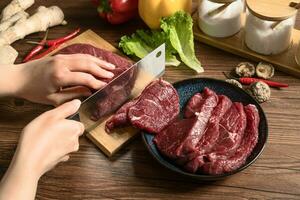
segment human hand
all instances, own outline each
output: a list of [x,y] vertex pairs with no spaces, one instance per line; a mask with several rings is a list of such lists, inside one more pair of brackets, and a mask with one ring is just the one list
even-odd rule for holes
[[108,70],[113,70],[115,66],[100,59],[89,55],[81,54],[75,54],[71,55],[58,55],[26,63],[15,67],[19,67],[18,74],[18,78],[16,78],[18,86],[14,95],[34,102],[48,104],[57,106],[69,100],[83,96],[88,96],[92,94],[89,88],[98,90],[106,84],[106,83],[98,79],[111,78],[115,75]]
[[17,150],[16,155],[16,160],[24,165],[27,164],[39,177],[52,168],[58,163],[62,161],[68,161],[70,152],[78,151],[79,147],[78,138],[84,133],[84,126],[82,123],[72,120],[65,119],[75,113],[79,109],[81,102],[78,100],[74,100],[64,104],[52,110],[46,112],[35,119],[26,126],[23,130]]
[[39,178],[45,173],[51,169],[60,162],[67,161],[70,153],[78,150],[79,146],[78,137],[84,133],[84,127],[82,123],[76,121],[65,119],[67,117],[75,113],[80,107],[80,100],[73,100],[43,114],[38,117],[31,122],[24,128],[16,151],[8,170],[0,183],[0,199],[34,199]]

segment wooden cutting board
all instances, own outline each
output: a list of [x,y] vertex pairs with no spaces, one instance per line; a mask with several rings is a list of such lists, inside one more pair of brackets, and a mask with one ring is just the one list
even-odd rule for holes
[[[138,133],[138,130],[132,127],[129,127],[116,130],[110,134],[107,134],[104,129],[106,121],[111,117],[107,117],[107,118],[89,130],[87,130],[86,136],[103,151],[106,155],[110,157],[115,153],[126,143]],[[122,54],[118,50],[109,43],[102,38],[91,30],[87,30],[87,31],[83,33],[77,37],[69,41],[64,44],[58,49],[50,54],[50,55],[54,54],[61,49],[72,44],[79,43],[91,44],[92,45],[118,54]],[[152,81],[154,77],[145,76],[142,81],[140,78],[136,83],[132,93],[132,98],[138,96],[148,83]],[[80,117],[82,122],[87,125],[90,126],[91,123],[93,123],[89,118],[89,117],[80,112]]]

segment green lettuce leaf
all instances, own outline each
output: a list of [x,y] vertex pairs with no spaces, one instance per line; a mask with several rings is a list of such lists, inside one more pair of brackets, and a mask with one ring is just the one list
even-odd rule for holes
[[194,46],[193,29],[192,31],[193,25],[193,21],[190,15],[182,11],[178,11],[173,15],[169,17],[163,18],[161,21],[161,27],[165,33],[169,36],[169,40],[174,49],[177,51],[182,61],[189,67],[193,69],[197,72],[200,73],[204,71],[199,60],[196,58],[195,53]]
[[199,60],[196,57],[194,47],[193,28],[193,21],[190,15],[182,11],[180,11],[169,17],[163,18],[161,21],[161,30],[138,30],[130,36],[123,36],[120,41],[119,46],[125,54],[130,55],[134,55],[140,58],[142,58],[159,46],[164,43],[166,44],[166,65],[177,66],[180,64],[176,56],[177,54],[185,64],[192,69],[199,73],[204,71]]
[[167,34],[161,31],[139,30],[137,30],[135,34],[134,32],[131,36],[123,36],[120,41],[119,46],[123,51],[125,54],[130,55],[134,55],[140,58],[142,58],[159,46],[164,43],[166,43],[166,65],[171,66],[177,66],[181,63],[177,59],[175,55],[173,55],[177,53],[176,51],[168,40]]

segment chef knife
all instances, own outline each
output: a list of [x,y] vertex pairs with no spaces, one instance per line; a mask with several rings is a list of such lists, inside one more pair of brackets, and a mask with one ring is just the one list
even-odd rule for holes
[[[78,112],[69,118],[79,121],[83,121],[87,130],[90,130],[95,127],[103,121],[105,117],[110,115],[114,113],[117,109],[129,99],[137,96],[136,92],[141,90],[153,80],[162,76],[165,70],[165,45],[164,43],[142,59],[133,65],[111,81],[105,86],[83,101],[80,107]],[[90,119],[92,115],[94,119],[96,114],[97,120],[82,120],[85,119]]]

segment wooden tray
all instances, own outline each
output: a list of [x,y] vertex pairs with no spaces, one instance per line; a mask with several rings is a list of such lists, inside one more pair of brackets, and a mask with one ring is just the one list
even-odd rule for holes
[[[85,130],[87,131],[86,136],[102,150],[107,156],[111,156],[115,153],[126,143],[138,133],[138,130],[131,127],[119,129],[108,135],[104,130],[106,121],[109,117],[101,122],[99,125],[95,126],[90,130]],[[91,30],[87,30],[87,31],[83,33],[77,37],[69,41],[64,44],[58,49],[50,54],[51,55],[63,48],[72,44],[77,43],[81,43],[90,44],[97,47],[116,53],[121,54],[118,50],[109,43],[102,38]],[[151,81],[150,78],[145,77],[143,80],[136,83],[132,93],[133,98],[139,95],[146,85]],[[88,116],[84,116],[81,112],[80,114],[81,120],[84,124],[89,126],[92,122]]]
[[287,73],[293,76],[300,78],[300,66],[296,63],[295,59],[295,55],[297,47],[298,41],[300,41],[300,31],[295,29],[293,30],[292,37],[293,42],[290,48],[281,54],[268,56],[259,54],[249,49],[246,45],[244,41],[244,28],[238,33],[233,36],[225,38],[219,38],[211,37],[202,32],[198,26],[197,14],[193,15],[194,21],[194,35],[195,39],[201,42],[209,45],[223,50],[258,62],[263,61],[271,63],[279,70]]

